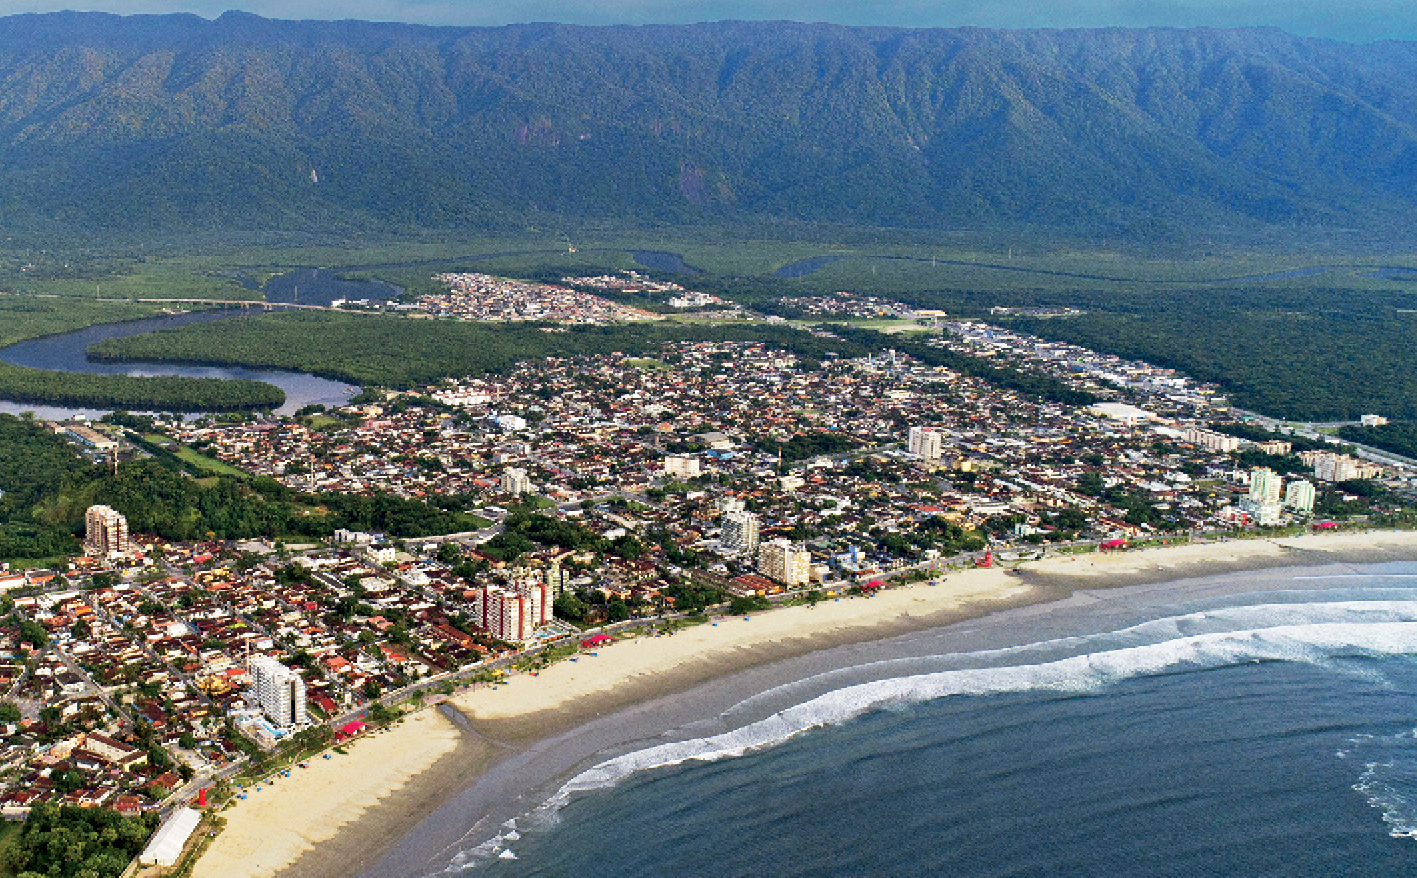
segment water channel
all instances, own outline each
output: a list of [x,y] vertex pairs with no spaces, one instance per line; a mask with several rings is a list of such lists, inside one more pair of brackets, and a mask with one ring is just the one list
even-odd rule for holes
[[[0,349],[0,361],[15,365],[49,370],[148,377],[165,376],[256,380],[282,388],[287,399],[276,413],[290,414],[307,405],[339,406],[344,404],[361,388],[300,372],[229,367],[132,362],[114,363],[89,361],[86,350],[99,341],[153,332],[194,323],[246,318],[248,312],[240,309],[225,309],[161,316],[120,323],[98,325],[68,333],[28,340]],[[265,288],[271,302],[293,301],[298,283],[301,304],[327,304],[335,298],[385,300],[401,293],[398,287],[375,281],[344,281],[325,269],[301,269],[269,279]],[[75,408],[0,400],[0,413],[17,414],[28,411],[43,419],[64,419],[80,414],[93,419],[106,413],[106,409]]]

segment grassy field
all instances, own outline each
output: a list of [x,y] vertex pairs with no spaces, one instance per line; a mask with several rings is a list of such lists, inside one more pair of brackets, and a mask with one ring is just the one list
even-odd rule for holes
[[151,442],[158,444],[166,448],[182,461],[213,475],[229,475],[242,476],[247,475],[244,471],[228,464],[202,454],[195,450],[178,442],[167,436],[159,434],[148,434],[144,438]]

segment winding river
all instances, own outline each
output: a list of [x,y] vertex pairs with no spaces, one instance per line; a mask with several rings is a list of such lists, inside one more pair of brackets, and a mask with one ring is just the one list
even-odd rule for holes
[[[89,361],[86,349],[100,341],[153,332],[189,324],[247,317],[250,312],[238,308],[167,315],[119,323],[97,325],[68,333],[28,340],[0,349],[0,362],[48,370],[138,376],[172,376],[254,380],[277,386],[286,393],[286,401],[276,412],[289,415],[307,405],[343,406],[361,388],[300,372],[229,367],[132,362],[116,363]],[[249,289],[264,289],[267,302],[329,305],[336,298],[386,300],[401,294],[402,289],[381,281],[342,279],[331,269],[302,268],[269,278],[263,288],[247,277],[240,280]],[[108,410],[48,406],[0,400],[0,412],[14,414],[29,411],[44,419],[63,419],[79,414],[98,418]]]
[[[89,361],[86,352],[88,347],[102,340],[137,335],[194,323],[243,318],[241,309],[185,313],[113,324],[101,324],[72,332],[20,342],[0,350],[0,360],[15,365],[49,370],[139,376],[176,376],[256,380],[280,387],[286,393],[286,403],[277,410],[280,414],[292,414],[301,407],[312,404],[342,405],[360,389],[347,384],[303,373],[228,367],[139,363],[106,363]],[[0,412],[15,414],[30,410],[43,419],[63,419],[79,413],[91,418],[101,416],[107,410],[48,406],[0,400]]]

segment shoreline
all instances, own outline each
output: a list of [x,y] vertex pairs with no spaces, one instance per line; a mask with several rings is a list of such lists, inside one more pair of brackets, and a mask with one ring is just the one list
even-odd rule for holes
[[[750,691],[727,683],[780,665],[809,666],[814,654],[869,645],[1023,607],[1057,605],[1081,591],[1106,590],[1261,570],[1417,559],[1417,531],[1369,531],[1279,538],[1241,539],[1104,553],[1053,556],[1012,569],[982,568],[946,572],[945,584],[898,586],[872,597],[830,599],[815,607],[786,607],[687,628],[670,635],[625,639],[575,661],[563,660],[536,674],[516,674],[508,685],[462,693],[437,709],[415,712],[387,730],[355,742],[348,757],[313,761],[310,770],[328,768],[331,780],[288,791],[293,804],[278,814],[254,805],[259,793],[223,813],[229,824],[194,869],[193,878],[340,878],[400,875],[454,839],[450,827],[428,826],[438,809],[455,801],[480,813],[501,797],[526,795],[528,784],[515,776],[534,757],[547,777],[573,768],[579,749],[561,753],[562,739],[620,716],[632,715],[691,692],[701,701],[718,687],[726,709]],[[340,784],[358,791],[329,800]],[[304,778],[293,772],[285,787]]]

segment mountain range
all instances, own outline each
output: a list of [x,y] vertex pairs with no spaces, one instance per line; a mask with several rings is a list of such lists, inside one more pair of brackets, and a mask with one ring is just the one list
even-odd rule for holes
[[1417,42],[1357,44],[1298,37],[1274,30],[1146,29],[1028,31],[862,28],[781,22],[726,22],[686,26],[592,27],[534,24],[493,28],[450,28],[362,22],[289,22],[232,12],[217,18],[62,13],[0,17],[0,227],[109,230],[516,227],[540,216],[583,222],[671,223],[796,222],[948,229],[1014,224],[1149,236],[1316,229],[1406,237],[1417,198]]

